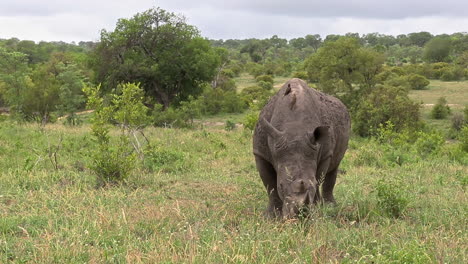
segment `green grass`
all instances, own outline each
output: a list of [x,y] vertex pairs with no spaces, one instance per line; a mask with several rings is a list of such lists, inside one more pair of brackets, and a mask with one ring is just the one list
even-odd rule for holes
[[[88,126],[73,128],[57,125],[49,125],[42,129],[34,125],[19,125],[3,122],[0,126],[0,263],[291,263],[467,263],[467,235],[468,203],[466,193],[468,168],[465,160],[457,161],[450,155],[453,145],[446,145],[442,153],[425,158],[413,156],[400,166],[390,163],[379,144],[364,139],[352,139],[341,169],[347,172],[339,176],[335,192],[338,206],[319,206],[309,218],[304,220],[272,221],[263,217],[267,196],[256,171],[251,150],[251,133],[240,128],[230,132],[216,126],[193,130],[150,128],[145,133],[155,146],[178,153],[163,166],[147,170],[139,165],[125,184],[97,189],[95,179],[88,168],[91,153],[94,145]],[[376,190],[381,181],[388,181],[397,176],[404,181],[400,191],[408,196],[409,204],[400,218],[394,218],[386,215],[379,206]],[[59,170],[55,170],[48,158],[48,146],[59,144],[59,137],[64,137],[58,155]]]
[[421,102],[425,104],[436,104],[438,99],[441,97],[445,97],[448,104],[452,104],[452,108],[461,109],[466,105],[468,105],[468,81],[452,82],[447,82],[436,80],[431,80],[428,89],[422,90],[410,90],[410,98],[416,101]]
[[[240,93],[243,89],[250,86],[254,86],[256,85],[255,78],[249,74],[247,73],[242,73],[240,76],[235,78],[236,86],[237,84],[237,89]],[[292,78],[289,77],[275,76],[273,85],[275,90],[276,90],[280,89],[283,84],[287,82],[287,81]]]

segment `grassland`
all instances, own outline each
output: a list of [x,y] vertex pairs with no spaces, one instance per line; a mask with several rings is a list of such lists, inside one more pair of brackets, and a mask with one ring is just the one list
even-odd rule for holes
[[445,82],[437,80],[431,80],[429,85],[427,89],[421,90],[411,90],[410,94],[410,98],[416,101],[421,101],[425,104],[433,105],[437,103],[437,101],[440,97],[444,97],[447,99],[447,103],[456,109],[462,108],[466,105],[468,105],[468,81],[452,82]]
[[[42,128],[36,125],[13,123],[4,120],[0,125],[0,263],[468,263],[468,204],[466,192],[468,181],[468,155],[457,151],[456,143],[446,144],[439,152],[429,155],[421,155],[410,149],[396,162],[400,149],[367,139],[353,138],[344,160],[335,191],[338,206],[317,206],[308,218],[300,220],[277,221],[265,219],[263,213],[267,203],[267,196],[256,171],[251,150],[251,133],[241,128],[226,132],[221,125],[205,125],[197,129],[178,129],[146,128],[145,133],[160,154],[159,158],[144,164],[137,163],[137,168],[125,182],[119,185],[97,188],[95,177],[89,168],[91,154],[96,147],[88,125],[74,127],[52,124]],[[400,217],[393,217],[383,210],[378,190],[384,184],[390,184],[390,193],[409,201]],[[200,122],[219,122],[242,117],[224,115]],[[57,157],[57,170],[51,159],[53,152]],[[399,203],[389,198],[390,203]]]
[[[221,263],[404,263],[465,263],[467,256],[467,166],[444,155],[415,159],[398,167],[386,162],[385,154],[376,143],[354,138],[341,168],[347,173],[340,175],[336,190],[337,206],[319,208],[306,220],[275,221],[265,219],[262,214],[268,199],[256,172],[251,151],[251,134],[239,128],[229,132],[215,128],[188,130],[149,128],[146,132],[151,141],[172,158],[149,169],[140,165],[124,185],[96,188],[95,178],[87,167],[94,144],[89,135],[89,127],[70,128],[59,125],[49,125],[43,129],[30,125],[20,125],[3,122],[0,129],[0,263]],[[400,218],[388,217],[379,208],[375,190],[380,181],[397,177],[404,179],[401,191],[410,197],[408,208]],[[64,139],[57,154],[59,167],[55,170],[48,157],[50,147],[59,145],[60,136]]]

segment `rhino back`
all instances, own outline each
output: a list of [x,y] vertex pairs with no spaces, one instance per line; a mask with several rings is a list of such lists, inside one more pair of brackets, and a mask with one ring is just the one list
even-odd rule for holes
[[[276,128],[282,131],[286,130],[290,126],[301,126],[293,129],[297,131],[312,131],[319,126],[329,126],[331,131],[331,146],[334,150],[330,167],[337,167],[346,150],[349,136],[350,124],[350,119],[348,111],[341,101],[333,97],[308,87],[304,81],[295,78],[287,82],[270,100],[260,113],[259,119],[264,118]],[[271,153],[268,147],[268,136],[259,121],[254,132],[253,142],[254,154],[258,155],[272,163]]]

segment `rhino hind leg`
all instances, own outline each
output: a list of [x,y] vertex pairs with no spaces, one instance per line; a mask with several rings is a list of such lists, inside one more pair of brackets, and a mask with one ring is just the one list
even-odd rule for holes
[[322,193],[323,199],[325,203],[329,203],[336,204],[336,202],[334,198],[333,191],[336,181],[336,179],[338,170],[337,168],[333,170],[328,172],[325,177],[322,188]]
[[256,165],[263,183],[266,188],[268,195],[269,199],[269,203],[266,212],[266,216],[273,218],[280,217],[282,209],[282,201],[279,196],[277,190],[277,175],[275,170],[271,164],[267,161],[260,157],[256,155],[255,156]]

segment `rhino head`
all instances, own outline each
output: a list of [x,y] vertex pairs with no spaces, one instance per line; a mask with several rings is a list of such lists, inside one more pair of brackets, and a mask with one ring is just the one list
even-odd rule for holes
[[266,119],[261,120],[268,135],[268,145],[272,156],[273,162],[277,175],[277,191],[283,203],[282,210],[282,215],[285,219],[297,216],[300,210],[313,204],[319,196],[318,190],[319,182],[324,176],[326,172],[321,163],[327,150],[330,135],[328,126],[321,126],[317,127],[311,131],[302,131],[299,129],[292,129],[296,126],[291,126],[291,129],[280,131],[274,127]]

